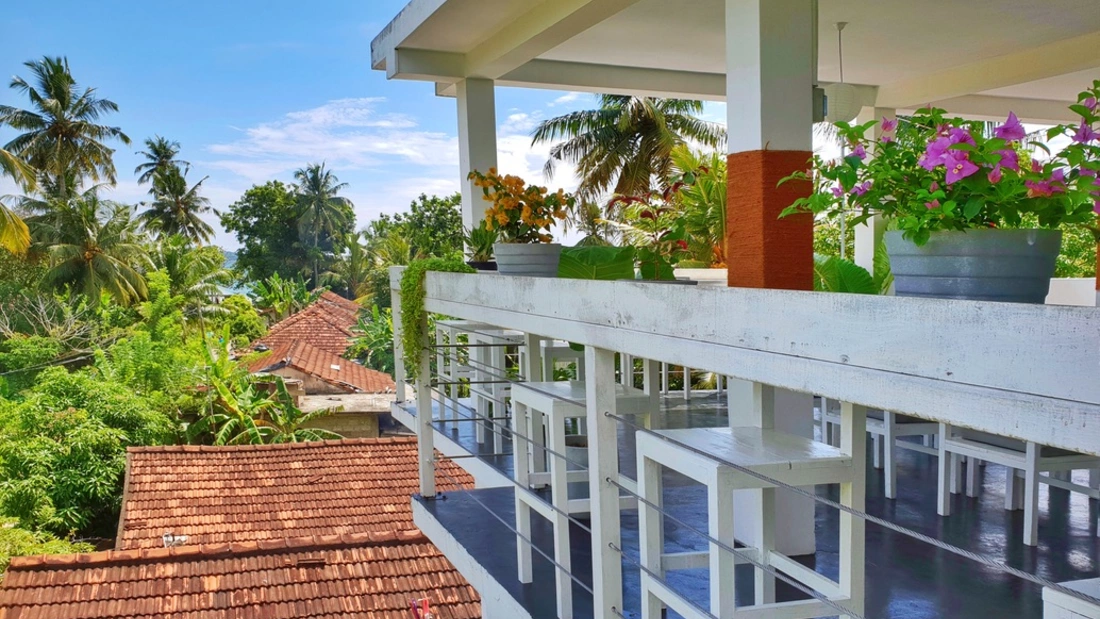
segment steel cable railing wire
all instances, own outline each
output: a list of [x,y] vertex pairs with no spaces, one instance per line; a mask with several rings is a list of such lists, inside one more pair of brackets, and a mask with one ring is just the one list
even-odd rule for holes
[[[517,488],[547,504],[550,509],[556,513],[565,517],[571,522],[590,534],[591,534],[591,528],[575,518],[567,512],[562,510],[540,497],[530,489],[525,487],[516,480],[508,479]],[[519,437],[530,442],[530,439],[510,431],[510,436]],[[464,419],[470,420],[481,421],[482,418],[464,416]],[[500,433],[502,437],[508,437],[497,430],[490,428],[494,433]],[[545,451],[558,456],[557,452],[547,449]],[[574,463],[561,455],[558,455],[567,462]]]
[[[737,549],[724,543],[705,532],[670,514],[660,506],[642,497],[635,492],[610,478],[604,478],[607,482],[615,486],[645,505],[656,510],[663,516],[683,526],[724,550],[768,573],[837,611],[842,615],[847,615],[857,619],[863,619],[848,609],[808,586],[784,574],[772,566],[765,564],[754,559],[742,550]],[[661,578],[654,574],[640,563],[627,556],[622,549],[610,544],[608,545],[647,572],[652,577]]]
[[[728,461],[723,460],[693,446],[670,438],[638,425],[622,417],[605,412],[605,415],[633,428],[673,443],[700,455],[715,460],[753,477],[858,517],[883,527],[947,551],[951,553],[1043,587],[1047,587],[1090,604],[1100,605],[1100,599],[1064,586],[1041,576],[1029,573],[996,560],[948,543],[889,521],[843,505],[836,501],[820,496],[813,492],[775,480],[757,472]],[[554,398],[554,394],[535,389],[531,389]],[[507,380],[519,384],[523,383],[506,376]]]
[[537,546],[532,539],[522,534],[497,514],[487,505],[475,496],[452,476],[448,473],[433,460],[433,468],[448,478],[460,488],[468,498],[472,499],[509,530],[526,543],[541,556],[546,559],[557,569],[561,570],[574,582],[591,595],[595,596],[592,588],[573,575],[570,569],[564,567],[552,557]]
[[1010,566],[1004,563],[967,550],[845,505],[827,498],[819,496],[815,493],[768,477],[758,472],[716,456],[689,444],[671,438],[638,425],[620,416],[605,411],[604,415],[633,428],[639,432],[643,432],[674,444],[687,450],[717,462],[772,485],[795,493],[896,532],[939,548],[961,557],[971,560],[1035,584],[1055,590],[1090,604],[1100,605],[1100,599],[1069,588],[1038,575],[1032,574]]

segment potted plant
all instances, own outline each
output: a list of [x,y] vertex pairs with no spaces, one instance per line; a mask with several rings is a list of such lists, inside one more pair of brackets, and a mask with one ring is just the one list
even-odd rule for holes
[[486,228],[497,233],[498,237],[493,247],[499,273],[506,275],[519,275],[556,278],[561,249],[561,244],[552,243],[551,227],[556,220],[562,220],[574,203],[574,198],[562,190],[551,193],[544,187],[526,184],[523,179],[512,175],[501,176],[491,167],[487,174],[474,170],[469,176],[483,191],[484,199],[492,203],[485,213]]
[[692,285],[698,283],[691,280],[678,280],[674,274],[675,266],[681,261],[691,256],[687,240],[685,218],[676,203],[677,192],[684,186],[686,181],[679,179],[662,192],[649,192],[640,196],[618,196],[612,199],[608,206],[609,210],[622,209],[621,221],[613,223],[622,233],[625,240],[635,248],[641,280],[687,284]]
[[[852,221],[859,224],[879,212],[889,225],[884,238],[898,295],[1044,303],[1061,243],[1062,224],[1095,225],[1100,206],[1100,134],[1096,130],[1100,81],[1096,81],[1070,108],[1081,117],[1079,123],[1055,126],[1047,132],[1047,140],[1066,135],[1070,143],[1055,154],[1042,144],[1025,144],[1026,132],[1014,113],[990,131],[984,123],[949,117],[941,109],[919,109],[910,119],[882,120],[883,137],[875,144],[864,137],[876,121],[860,125],[837,123],[838,133],[852,151],[840,161],[825,161],[815,156],[811,171],[796,173],[781,182],[799,179],[814,182],[814,192],[785,210],[783,215],[804,211],[838,218],[851,208],[859,213]],[[1031,155],[1043,150],[1045,157]]]
[[497,271],[497,264],[493,260],[494,255],[493,250],[498,237],[497,231],[489,228],[485,220],[482,220],[477,227],[471,230],[464,230],[463,239],[469,254],[468,265],[480,271]]

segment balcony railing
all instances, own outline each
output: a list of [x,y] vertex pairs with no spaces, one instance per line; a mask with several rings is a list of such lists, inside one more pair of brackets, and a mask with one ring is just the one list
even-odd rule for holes
[[[636,568],[645,598],[625,603],[649,618],[664,605],[687,617],[732,617],[734,565],[754,567],[752,611],[735,606],[745,617],[864,616],[864,430],[868,410],[880,410],[1079,454],[1100,457],[1100,313],[1097,309],[635,283],[427,273],[425,307],[428,312],[516,331],[521,341],[518,379],[481,357],[470,360],[485,384],[523,384],[540,375],[539,340],[563,340],[585,346],[586,376],[582,398],[569,401],[588,427],[587,474],[566,471],[566,454],[540,425],[515,424],[525,407],[501,402],[490,411],[464,405],[433,376],[433,366],[458,353],[424,339],[415,401],[395,406],[413,412],[420,441],[422,496],[434,496],[436,436],[461,434],[460,425],[480,425],[500,439],[479,461],[496,459],[500,479],[490,482],[483,469],[478,484],[511,487],[515,502],[510,513],[493,515],[518,537],[519,578],[524,578],[524,549],[545,552],[557,578],[556,616],[574,617],[574,593],[591,595],[593,617],[624,616],[623,565]],[[619,413],[623,395],[616,397],[616,359],[642,358],[643,391],[659,399],[659,362],[705,370],[728,378],[728,431],[677,430],[664,419],[643,425],[639,417]],[[748,548],[725,517],[752,502],[760,515],[775,507],[775,491],[827,504],[839,518],[841,564],[829,578],[801,565],[780,550],[785,532],[758,519]],[[671,466],[721,490],[697,522],[661,506],[661,466]],[[562,484],[586,478],[587,517],[579,519],[568,505],[537,490],[547,482],[557,491],[542,458],[558,461]],[[811,441],[814,396],[842,403],[840,448]],[[702,534],[707,551],[665,554],[661,527],[653,528],[656,517]],[[709,600],[678,591],[666,573],[679,568],[709,569]],[[535,510],[556,524],[554,541],[541,550],[522,515],[525,500],[549,503]],[[590,536],[590,578],[578,578],[570,561],[569,528]],[[639,511],[639,558],[624,552],[622,513]],[[775,601],[775,579],[797,588],[804,605]],[[987,556],[966,557],[1034,582],[1050,584]],[[399,268],[391,273],[394,300],[395,338],[400,347]],[[831,499],[800,487],[839,484],[841,493]],[[509,444],[529,474],[501,465]],[[633,479],[621,464],[626,449],[640,454]],[[486,493],[476,508],[492,510],[502,504]],[[463,418],[435,419],[447,402]],[[743,499],[728,505],[720,498],[736,490]],[[941,461],[940,485],[953,471]],[[396,375],[400,385],[405,372],[399,360]],[[971,457],[968,470],[976,472],[979,460]],[[889,528],[893,523],[872,517],[872,522]],[[729,577],[729,592],[716,579]],[[1055,588],[1080,600],[1090,597]]]

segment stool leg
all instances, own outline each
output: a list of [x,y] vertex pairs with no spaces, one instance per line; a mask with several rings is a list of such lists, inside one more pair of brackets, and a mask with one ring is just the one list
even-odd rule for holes
[[661,389],[662,393],[667,395],[669,392],[669,367],[667,363],[661,362]]
[[[719,619],[733,619],[735,610],[735,556],[710,541],[709,546],[710,580],[710,613]],[[708,493],[709,536],[732,548],[735,542],[734,536],[733,489],[724,476],[719,474],[711,482]]]
[[946,435],[948,431],[948,425],[940,423],[939,428],[938,475],[937,500],[937,513],[941,516],[949,516],[951,511],[950,498],[950,484],[952,455],[944,449]]
[[[521,490],[516,490],[515,506],[516,518],[518,579],[522,583],[530,583],[533,579],[532,556],[532,547],[519,536],[531,539],[531,517],[530,508],[524,500],[520,498]],[[516,439],[513,443],[513,456],[514,476],[521,489],[529,487],[529,479],[530,463],[528,445],[525,441]],[[522,433],[526,431],[527,406],[521,404],[517,404],[514,422],[517,433]]]
[[1095,490],[1100,490],[1100,469],[1091,469],[1089,472],[1089,487]]
[[981,471],[980,463],[978,459],[972,457],[967,459],[966,476],[966,496],[971,497],[977,497],[979,491]]
[[[555,455],[550,454],[548,468],[550,473],[551,503],[558,511],[553,512],[551,520],[553,525],[554,557],[561,567],[555,569],[555,578],[558,602],[558,619],[570,619],[572,615],[572,581],[569,574],[571,567],[570,544],[570,518],[561,512],[569,513],[568,497],[567,462]],[[565,454],[565,443],[564,420],[551,415],[548,421],[548,450],[559,454]]]
[[872,464],[874,469],[879,470],[883,469],[883,453],[881,436],[877,434],[872,435],[873,463]]
[[[504,402],[503,387],[498,384],[491,385],[494,398],[492,405],[492,417],[500,419],[486,420],[488,424],[486,428],[493,432],[493,441],[494,453],[503,453],[503,429],[506,424],[507,409]],[[492,353],[493,369],[502,374],[506,374],[506,364],[505,355],[506,351],[504,347],[494,347]]]
[[650,359],[643,359],[643,390],[649,397],[647,421],[647,427],[651,429],[658,429],[663,427],[661,415],[661,399],[659,385],[660,380],[658,362]]
[[689,401],[691,397],[691,391],[692,387],[691,380],[691,369],[687,367],[684,367],[684,397],[685,401]]
[[950,490],[951,494],[959,494],[962,486],[962,455],[953,453],[951,455],[951,469]]
[[[756,524],[757,525],[756,538],[759,544],[759,561],[767,566],[770,552],[775,548],[775,488],[766,488],[761,491],[760,510]],[[754,568],[754,601],[756,605],[775,603],[775,577],[761,569]]]
[[1018,488],[1015,469],[1007,466],[1006,471],[1005,498],[1005,511],[1012,511],[1017,509],[1018,499],[1017,500]]
[[1039,447],[1036,443],[1028,441],[1026,448],[1024,478],[1025,487],[1024,492],[1024,544],[1030,546],[1036,546],[1038,533],[1038,495],[1039,475],[1038,471]]
[[[658,509],[639,501],[638,509],[640,545],[640,561],[648,570],[663,577],[664,573],[661,557],[664,551],[663,516]],[[639,453],[637,457],[639,496],[659,507],[663,506],[661,468],[659,464]],[[642,619],[661,619],[663,606],[659,598],[651,593],[648,588],[643,585]],[[643,572],[641,577],[644,584],[650,578]]]
[[546,440],[544,426],[544,412],[528,408],[528,429],[529,431],[528,438],[532,440],[535,445],[532,451],[532,472],[547,472],[547,452],[540,447],[544,445]]
[[895,499],[897,478],[896,469],[896,417],[894,413],[890,412],[884,412],[884,423],[885,433],[883,439],[885,478],[885,485],[884,494],[887,499]]
[[[858,615],[864,615],[865,595],[865,520],[847,512],[841,512],[839,516],[839,583],[842,595],[848,597],[847,607]],[[852,457],[852,481],[840,484],[840,504],[861,512],[865,509],[866,477],[866,407],[842,401],[841,408],[841,450]],[[850,619],[850,616],[841,615],[841,619]]]

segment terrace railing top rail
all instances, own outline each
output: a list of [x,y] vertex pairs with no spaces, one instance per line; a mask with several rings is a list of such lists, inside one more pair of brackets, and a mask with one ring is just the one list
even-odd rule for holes
[[[1100,309],[713,287],[673,287],[662,284],[429,273],[426,279],[426,309],[430,311],[715,372],[735,377],[1087,453],[1100,455]],[[400,271],[394,270],[391,281],[396,289]]]

